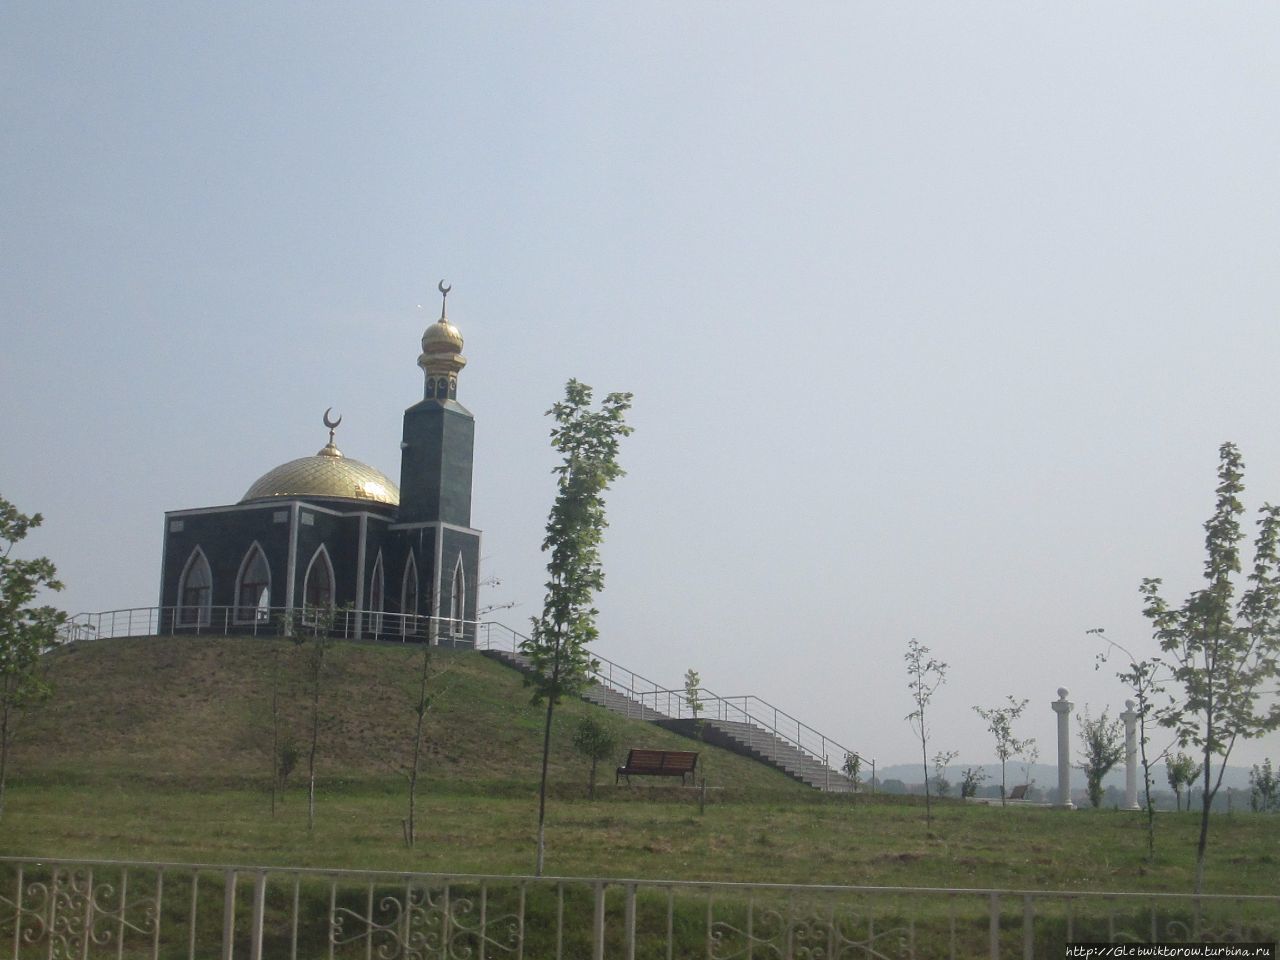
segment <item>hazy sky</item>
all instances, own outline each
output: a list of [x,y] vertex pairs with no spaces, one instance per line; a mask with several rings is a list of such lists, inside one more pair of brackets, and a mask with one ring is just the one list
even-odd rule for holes
[[[598,652],[673,687],[692,666],[715,692],[762,696],[884,764],[914,758],[902,653],[913,636],[951,666],[934,703],[934,749],[959,749],[961,764],[993,759],[974,705],[1031,698],[1023,728],[1053,761],[1055,688],[1066,685],[1077,705],[1121,710],[1125,692],[1109,671],[1094,672],[1091,627],[1104,626],[1142,655],[1153,651],[1136,587],[1144,576],[1165,576],[1174,601],[1196,586],[1221,441],[1242,446],[1250,509],[1280,497],[1277,361],[1280,356],[1280,6],[1270,3],[325,3],[27,3],[0,6],[0,495],[48,518],[28,546],[58,563],[70,612],[156,604],[164,510],[235,502],[262,472],[324,445],[323,410],[342,414],[341,449],[398,477],[401,411],[422,396],[418,338],[439,312],[436,280],[451,281],[450,314],[467,339],[459,396],[478,419],[473,523],[484,531],[484,571],[503,580],[482,602],[519,602],[499,618],[522,628],[542,605],[541,533],[553,491],[545,412],[570,377],[636,396],[622,479],[610,497]],[[1275,737],[1238,749],[1237,763],[1280,753]]]

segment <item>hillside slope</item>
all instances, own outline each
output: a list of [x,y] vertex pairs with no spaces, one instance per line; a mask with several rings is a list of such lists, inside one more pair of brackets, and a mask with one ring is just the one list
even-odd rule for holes
[[[296,778],[303,773],[310,728],[309,648],[281,639],[205,637],[153,637],[79,642],[48,655],[48,675],[55,688],[54,698],[25,717],[13,758],[12,775],[23,780],[121,777],[204,782],[266,779],[270,766],[273,673],[278,673],[281,739],[291,739],[304,754]],[[432,649],[434,702],[428,717],[428,749],[423,769],[425,778],[488,788],[502,783],[523,784],[536,780],[543,718],[517,673],[477,653]],[[422,647],[396,645],[336,643],[326,653],[320,708],[321,726],[318,770],[327,780],[392,777],[408,760]],[[782,775],[743,758],[639,722],[625,720],[576,699],[558,708],[550,765],[555,783],[584,785],[586,763],[572,750],[572,731],[579,717],[589,714],[606,719],[618,729],[620,762],[629,746],[699,749],[712,786],[750,793],[803,790]],[[600,781],[612,784],[612,766],[601,764]]]

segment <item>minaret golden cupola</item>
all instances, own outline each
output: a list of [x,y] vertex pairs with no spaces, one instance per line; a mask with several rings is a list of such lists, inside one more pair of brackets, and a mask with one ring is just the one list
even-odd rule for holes
[[422,352],[417,361],[425,376],[424,399],[457,399],[457,374],[468,362],[462,354],[463,340],[461,333],[447,318],[447,296],[451,289],[441,280],[437,287],[442,296],[442,309],[440,319],[426,329],[421,340]]

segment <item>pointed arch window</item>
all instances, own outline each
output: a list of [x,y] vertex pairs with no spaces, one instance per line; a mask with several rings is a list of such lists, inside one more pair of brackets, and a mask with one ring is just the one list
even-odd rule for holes
[[264,622],[269,618],[271,583],[270,569],[263,550],[256,541],[248,550],[241,564],[237,578],[235,608],[235,621],[239,623]]
[[416,632],[416,618],[418,610],[418,573],[412,550],[409,551],[402,583],[401,606],[402,615],[401,624],[401,636],[412,635]]
[[454,636],[461,636],[464,632],[465,615],[465,577],[461,554],[459,555],[453,576],[450,603],[450,611],[451,631]]
[[371,578],[369,595],[370,629],[373,634],[378,635],[382,633],[382,625],[384,605],[384,572],[382,555],[380,551],[375,562]]
[[178,597],[179,604],[178,623],[182,626],[205,626],[210,623],[211,611],[212,580],[210,567],[206,557],[201,548],[197,546],[188,559],[179,582]]
[[318,613],[327,612],[333,609],[334,585],[334,575],[332,566],[326,547],[321,545],[313,556],[305,575],[303,595],[304,599],[303,622],[309,624],[315,623]]

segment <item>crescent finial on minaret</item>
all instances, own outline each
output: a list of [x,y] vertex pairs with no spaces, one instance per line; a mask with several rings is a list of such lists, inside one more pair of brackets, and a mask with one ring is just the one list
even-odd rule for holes
[[442,296],[442,312],[440,318],[442,321],[446,319],[447,296],[451,290],[451,285],[447,286],[442,278],[439,282],[438,289]]

